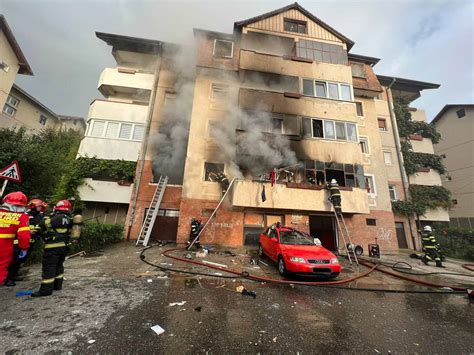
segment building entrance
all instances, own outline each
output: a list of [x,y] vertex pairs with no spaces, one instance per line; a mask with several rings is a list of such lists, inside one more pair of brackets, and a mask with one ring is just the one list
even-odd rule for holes
[[334,217],[328,216],[310,215],[309,219],[310,227],[310,233],[312,236],[320,239],[323,246],[327,249],[333,251],[337,251],[336,232],[334,226]]

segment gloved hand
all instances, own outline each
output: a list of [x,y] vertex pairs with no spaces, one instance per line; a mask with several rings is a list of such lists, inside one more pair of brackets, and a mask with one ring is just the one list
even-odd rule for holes
[[20,250],[20,252],[18,256],[18,260],[19,258],[20,260],[25,258],[27,254],[27,250],[25,248],[24,250]]

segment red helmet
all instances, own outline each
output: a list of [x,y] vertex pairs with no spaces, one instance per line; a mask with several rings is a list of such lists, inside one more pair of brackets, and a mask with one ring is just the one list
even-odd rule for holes
[[56,211],[61,211],[70,212],[71,210],[71,203],[67,200],[61,200],[57,202],[53,210]]
[[13,192],[6,195],[3,199],[3,203],[9,204],[12,205],[26,207],[27,202],[27,198],[25,194],[19,191],[15,192]]
[[29,202],[27,207],[30,209],[36,208],[37,207],[41,207],[41,209],[44,213],[48,207],[48,205],[46,202],[42,201],[38,198],[34,198]]

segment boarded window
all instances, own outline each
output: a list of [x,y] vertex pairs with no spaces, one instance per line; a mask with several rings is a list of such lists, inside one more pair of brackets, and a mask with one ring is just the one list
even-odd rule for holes
[[351,63],[351,66],[352,76],[357,77],[365,78],[366,76],[365,72],[365,68],[364,64],[360,63]]
[[214,50],[213,54],[215,57],[232,58],[233,54],[233,41],[221,40],[216,39],[214,42]]
[[216,175],[219,173],[224,173],[224,164],[218,163],[205,162],[204,167],[205,172],[204,177],[204,181],[210,181],[212,182],[216,181]]
[[384,151],[383,154],[385,164],[390,165],[394,164],[393,163],[392,152],[388,151]]

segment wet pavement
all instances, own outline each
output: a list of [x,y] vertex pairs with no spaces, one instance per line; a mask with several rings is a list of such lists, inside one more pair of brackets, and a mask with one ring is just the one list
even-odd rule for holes
[[[180,274],[166,274],[139,261],[137,249],[129,244],[123,243],[107,250],[103,253],[67,261],[65,289],[50,297],[35,299],[28,297],[15,297],[15,291],[37,287],[39,279],[39,267],[32,267],[27,279],[14,288],[0,288],[2,301],[0,323],[0,351],[10,353],[20,352],[41,353],[45,352],[100,353],[275,353],[357,352],[372,353],[447,353],[466,354],[474,352],[474,305],[463,295],[443,295],[372,292],[315,287],[262,284],[240,279],[220,279]],[[236,257],[212,254],[205,259],[230,265],[238,269],[249,269],[254,274],[278,277],[274,266],[265,259],[266,265],[253,266],[248,264],[249,255],[236,253]],[[425,289],[376,272],[349,285],[351,287],[387,287],[393,289]],[[165,258],[161,254],[166,248],[151,248],[146,259],[168,267],[190,268],[190,266]],[[235,292],[235,288],[240,285],[258,293],[255,299]],[[160,325],[166,331],[159,336],[150,329],[154,325]],[[348,269],[340,277],[351,277],[360,271]],[[436,277],[436,280],[454,283],[453,279]],[[183,305],[170,306],[170,303],[186,301]],[[209,271],[194,266],[193,271]]]

